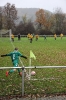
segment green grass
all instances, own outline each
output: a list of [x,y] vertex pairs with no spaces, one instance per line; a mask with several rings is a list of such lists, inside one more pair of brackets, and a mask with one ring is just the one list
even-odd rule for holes
[[[66,66],[66,37],[63,37],[62,41],[59,36],[55,41],[53,37],[47,37],[47,40],[44,40],[44,38],[40,38],[39,36],[38,42],[37,40],[36,42],[34,38],[32,43],[30,43],[30,41],[26,38],[21,38],[21,41],[18,41],[18,40],[16,37],[15,40],[12,45],[9,39],[10,38],[0,38],[0,55],[2,54],[6,54],[14,50],[13,45],[16,47],[18,47],[20,52],[28,57],[28,59],[26,60],[22,58],[21,59],[24,65],[25,66],[29,66],[29,60],[30,50],[32,50],[36,57],[36,60],[32,59],[31,65],[34,66]],[[44,68],[46,69],[32,69],[36,71],[36,75],[31,77],[33,79],[39,79],[37,80],[31,80],[29,81],[25,79],[25,95],[32,94],[41,94],[39,95],[46,94],[58,94],[56,93],[62,94],[66,92],[66,68],[46,68],[48,69]],[[22,82],[21,78],[18,74],[17,71],[7,77],[5,75],[6,70],[0,70],[0,96],[21,94],[22,84],[21,84]],[[13,66],[10,58],[8,57],[0,57],[0,67],[4,67],[4,66],[6,67]],[[19,64],[21,66],[22,66],[20,62]],[[45,80],[40,80],[40,79],[44,79]],[[28,69],[27,70],[28,72]]]

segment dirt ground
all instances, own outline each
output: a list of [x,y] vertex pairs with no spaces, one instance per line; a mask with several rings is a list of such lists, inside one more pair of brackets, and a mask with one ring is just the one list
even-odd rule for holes
[[36,98],[37,97],[30,98],[26,97],[28,98],[19,98],[15,99],[15,98],[9,100],[66,100],[66,96],[53,96],[55,97],[48,96],[50,97],[46,97]]
[[66,95],[59,95],[51,96],[53,95],[49,96],[37,97],[33,95],[32,96],[24,97],[12,97],[14,98],[9,97],[9,98],[4,97],[0,98],[0,100],[66,100]]

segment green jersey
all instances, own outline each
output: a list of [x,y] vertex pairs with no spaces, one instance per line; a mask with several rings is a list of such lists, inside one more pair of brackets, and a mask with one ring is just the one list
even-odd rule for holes
[[[16,49],[14,51],[4,55],[1,55],[1,57],[8,56],[10,56],[14,67],[18,67],[19,62],[19,57],[23,57],[23,58],[27,59],[27,57],[21,54],[18,50],[18,48],[14,48]],[[8,74],[14,72],[16,70],[12,69],[10,71],[6,73],[6,76],[8,76]],[[21,72],[20,74],[20,69],[19,68],[17,69],[18,71],[20,76],[22,76]]]
[[21,56],[23,55],[19,52],[15,50],[14,51],[6,55],[9,56],[10,56],[14,66],[16,66],[14,67],[18,66],[19,60],[19,56]]

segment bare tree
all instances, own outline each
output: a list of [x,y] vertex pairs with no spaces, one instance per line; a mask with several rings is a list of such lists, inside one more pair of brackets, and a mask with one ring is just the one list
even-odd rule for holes
[[0,29],[2,29],[2,7],[0,7]]
[[64,28],[66,28],[66,25],[64,25],[66,19],[66,15],[64,14],[60,8],[59,9],[57,8],[55,12],[55,29],[56,33],[60,34],[60,33],[64,31]]
[[15,20],[17,20],[17,11],[14,4],[10,5],[12,4],[8,3],[4,6],[3,13],[4,19],[3,23],[5,28],[10,29],[14,29],[15,25]]

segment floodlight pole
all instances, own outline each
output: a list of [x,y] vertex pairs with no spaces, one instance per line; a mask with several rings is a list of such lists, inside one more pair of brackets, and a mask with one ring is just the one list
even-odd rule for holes
[[24,96],[24,67],[22,67],[22,96]]

